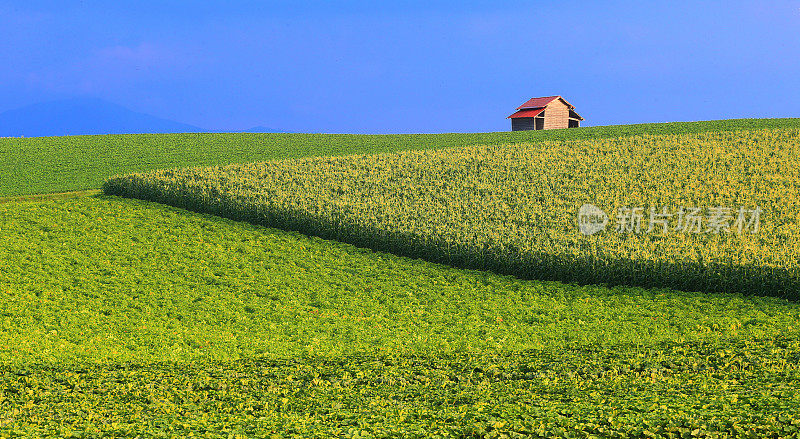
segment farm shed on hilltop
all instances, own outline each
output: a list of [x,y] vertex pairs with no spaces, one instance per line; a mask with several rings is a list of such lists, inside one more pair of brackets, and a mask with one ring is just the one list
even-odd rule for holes
[[516,108],[518,111],[508,117],[512,122],[512,131],[529,130],[540,130],[579,127],[580,121],[584,120],[581,116],[576,113],[573,106],[560,96],[543,97],[533,98]]

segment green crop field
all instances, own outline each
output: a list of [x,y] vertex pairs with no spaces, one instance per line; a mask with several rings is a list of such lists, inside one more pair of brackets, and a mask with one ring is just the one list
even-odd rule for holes
[[436,148],[444,147],[529,141],[614,137],[646,133],[691,133],[709,131],[754,129],[776,127],[800,127],[800,119],[741,119],[716,121],[626,125],[532,132],[382,135],[280,134],[145,134],[76,136],[29,138],[0,138],[0,197],[40,193],[47,193],[99,188],[107,177],[118,174],[168,168],[242,163],[292,157],[336,155]]
[[[663,287],[691,290],[752,293],[800,298],[800,160],[800,129],[766,129],[675,135],[639,135],[613,139],[507,144],[354,156],[308,158],[215,167],[157,171],[111,178],[104,187],[106,193],[135,197],[343,241],[370,248],[469,268],[490,269],[524,278]],[[579,207],[586,203],[602,206],[614,220],[625,206],[640,206],[642,217],[637,230],[610,230],[589,236],[581,235],[577,224]],[[705,210],[696,222],[680,229],[679,205]],[[669,214],[648,232],[648,208]],[[710,210],[719,207],[727,210],[713,230]],[[755,209],[760,209],[758,230],[753,219]]]
[[[764,252],[763,267],[795,268],[795,157],[799,119],[660,124],[524,133],[377,136],[220,134],[92,136],[0,140],[0,198],[0,437],[326,437],[371,438],[406,437],[500,438],[792,438],[800,434],[800,305],[789,295],[710,293],[701,290],[593,285],[527,279],[401,256],[301,233],[212,215],[143,200],[87,192],[38,197],[17,195],[98,188],[105,179],[117,173],[291,158],[259,167],[286,172],[259,176],[257,183],[285,181],[301,201],[316,193],[318,214],[347,201],[366,209],[382,201],[379,195],[363,203],[371,183],[392,202],[401,191],[386,191],[387,183],[406,184],[407,199],[392,206],[420,214],[419,204],[435,199],[448,209],[430,212],[469,219],[450,205],[457,188],[444,187],[428,169],[405,167],[407,180],[392,178],[392,169],[410,155],[427,165],[457,173],[460,186],[476,183],[464,203],[487,201],[497,178],[511,175],[533,157],[542,157],[545,172],[564,176],[586,147],[587,160],[599,160],[597,153],[639,148],[655,153],[662,135],[678,132],[699,169],[714,164],[704,149],[727,159],[769,158],[750,162],[753,175],[718,166],[705,180],[740,187],[736,194],[676,180],[690,189],[687,201],[756,202],[765,208],[761,232],[741,250]],[[471,150],[525,159],[511,167],[447,150],[341,158],[302,158],[484,144]],[[637,187],[631,179],[629,187],[643,189],[631,201],[675,201],[676,179]],[[605,232],[585,238],[625,251],[643,243],[641,236],[618,239]],[[697,242],[733,253],[742,242],[702,235]],[[549,180],[549,190],[580,196],[563,177]],[[628,155],[619,165],[644,172],[645,156]],[[547,154],[536,146],[569,144],[578,149]],[[613,195],[585,201],[604,207],[619,207]],[[340,166],[327,182],[317,181],[321,166]],[[599,178],[572,185],[586,188],[609,183]],[[513,180],[521,196],[531,195],[523,181]],[[362,218],[364,211],[353,209],[339,219]],[[464,228],[479,232],[474,222],[463,221]],[[374,224],[399,218],[390,212]],[[674,165],[663,151],[658,160]],[[225,193],[208,191],[210,201]],[[768,143],[781,142],[770,154]],[[488,209],[484,220],[495,221]]]
[[797,431],[796,409],[800,403],[800,306],[782,299],[621,287],[612,288],[529,281],[478,271],[469,271],[362,249],[349,245],[185,211],[148,202],[104,196],[0,204],[0,368],[0,433],[21,436],[187,436],[192,435],[389,437],[394,436],[510,437],[529,436],[600,437],[646,437],[649,433],[711,437],[713,432],[750,433],[755,437],[789,437]]

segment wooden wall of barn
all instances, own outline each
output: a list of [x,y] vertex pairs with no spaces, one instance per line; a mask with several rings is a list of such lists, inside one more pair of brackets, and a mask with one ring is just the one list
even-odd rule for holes
[[544,113],[544,129],[555,129],[568,128],[569,124],[569,107],[558,98],[547,105]]

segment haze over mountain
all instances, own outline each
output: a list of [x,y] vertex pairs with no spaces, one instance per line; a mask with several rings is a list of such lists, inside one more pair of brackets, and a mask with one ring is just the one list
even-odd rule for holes
[[[34,104],[0,113],[0,137],[31,137],[100,134],[168,133],[201,132],[222,132],[222,130],[210,130],[134,111],[119,105],[95,98],[73,98]],[[241,132],[279,132],[281,131],[259,126]]]
[[279,130],[278,130],[267,127],[261,126],[257,126],[246,130],[241,131],[247,133],[279,133],[284,132]]

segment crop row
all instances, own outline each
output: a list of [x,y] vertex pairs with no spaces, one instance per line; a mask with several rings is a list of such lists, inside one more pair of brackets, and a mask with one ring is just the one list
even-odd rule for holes
[[198,362],[186,366],[170,363],[143,365],[91,365],[81,368],[0,368],[0,432],[23,436],[90,437],[220,436],[225,437],[463,437],[484,438],[517,437],[734,438],[790,438],[800,434],[799,404],[800,346],[797,339],[781,337],[772,339],[752,340],[722,349],[709,344],[671,344],[644,351],[638,349],[564,348],[508,354],[468,354],[371,357],[356,355],[335,359],[311,358],[284,360],[251,359],[224,363]]

